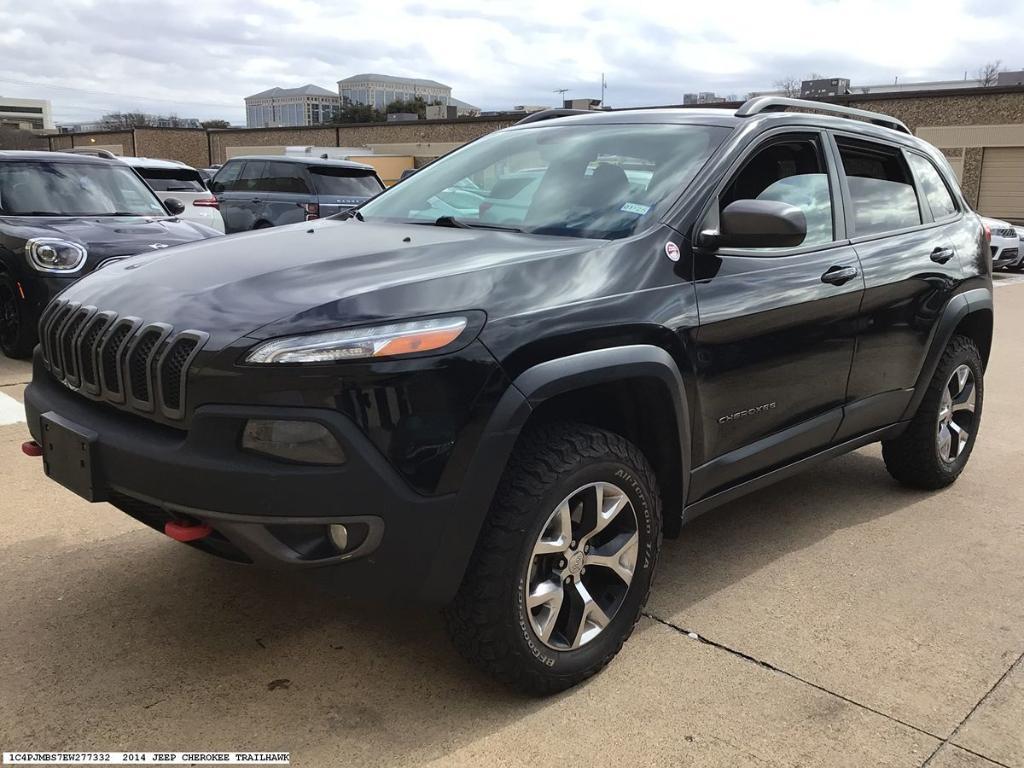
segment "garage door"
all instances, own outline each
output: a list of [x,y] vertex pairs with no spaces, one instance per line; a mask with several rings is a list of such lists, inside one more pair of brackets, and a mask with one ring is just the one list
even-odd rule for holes
[[985,148],[983,156],[982,170],[978,210],[983,214],[998,218],[1024,221],[1024,147],[1009,147],[1007,148]]

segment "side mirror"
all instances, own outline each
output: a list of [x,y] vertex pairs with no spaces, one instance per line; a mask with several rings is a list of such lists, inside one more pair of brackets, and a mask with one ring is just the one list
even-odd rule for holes
[[185,210],[185,206],[183,202],[176,198],[168,198],[164,200],[164,205],[170,214],[176,216],[181,215]]
[[801,245],[806,238],[807,228],[805,215],[800,208],[786,203],[765,200],[746,199],[734,201],[721,212],[719,232],[703,234],[702,242],[709,246],[719,248],[737,247],[742,248],[793,247]]

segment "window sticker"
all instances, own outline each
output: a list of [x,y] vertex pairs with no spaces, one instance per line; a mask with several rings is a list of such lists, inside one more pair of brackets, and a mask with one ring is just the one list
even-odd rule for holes
[[651,210],[651,206],[644,205],[636,203],[628,202],[620,207],[620,211],[635,214],[639,216],[642,216],[646,214]]

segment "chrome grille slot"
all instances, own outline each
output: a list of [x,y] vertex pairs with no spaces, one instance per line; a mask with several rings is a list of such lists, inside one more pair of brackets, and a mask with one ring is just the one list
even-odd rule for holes
[[209,337],[206,333],[189,329],[175,334],[173,327],[165,323],[146,323],[135,317],[120,317],[113,311],[97,311],[95,307],[58,300],[45,309],[40,321],[40,335],[44,363],[54,377],[83,395],[114,404],[124,409],[149,414],[156,413],[169,420],[183,420],[186,400],[186,385],[189,368]]

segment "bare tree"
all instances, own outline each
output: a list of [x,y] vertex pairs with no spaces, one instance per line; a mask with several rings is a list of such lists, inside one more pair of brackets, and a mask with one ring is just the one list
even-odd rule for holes
[[773,81],[773,85],[777,90],[782,91],[785,96],[790,97],[796,97],[800,95],[801,89],[801,80],[793,76],[786,76],[786,77]]
[[982,67],[977,70],[976,74],[976,78],[982,86],[989,86],[993,85],[997,82],[999,72],[1003,71],[1004,67],[1002,61],[997,59],[997,60],[985,63]]

